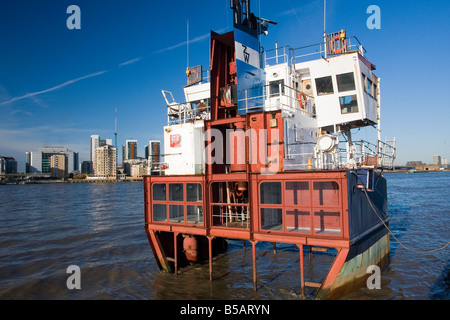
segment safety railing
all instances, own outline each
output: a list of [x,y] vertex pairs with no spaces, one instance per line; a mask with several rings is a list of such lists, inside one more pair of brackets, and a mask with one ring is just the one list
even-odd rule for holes
[[[336,163],[338,168],[348,167],[348,165],[352,165],[358,167],[390,167],[386,164],[394,163],[393,162],[395,158],[395,153],[389,154],[383,152],[384,148],[383,147],[386,143],[378,140],[377,144],[372,143],[365,140],[360,140],[358,141],[353,141],[350,150],[346,148],[341,147],[342,144],[347,143],[346,141],[340,141],[340,146],[337,150],[337,161]],[[349,159],[353,160],[349,164]],[[389,144],[388,147],[392,147]]]
[[[277,47],[263,52],[264,67],[287,63],[293,66],[297,63],[308,61],[323,57],[327,57],[327,51],[325,42],[318,43],[295,48],[291,48],[290,46]],[[346,47],[344,52],[358,51],[362,56],[367,52],[357,37],[353,36],[346,38]]]
[[302,92],[283,84],[279,83],[275,85],[272,84],[255,87],[238,92],[238,109],[240,114],[263,110],[268,111],[281,110],[293,113],[299,113],[311,117],[315,117],[315,115],[310,98]]
[[196,120],[210,120],[210,105],[203,102],[190,102],[180,103],[176,103],[171,92],[162,90],[162,92],[167,104],[167,108],[168,124],[170,125],[179,124],[183,124],[188,122],[192,122]]

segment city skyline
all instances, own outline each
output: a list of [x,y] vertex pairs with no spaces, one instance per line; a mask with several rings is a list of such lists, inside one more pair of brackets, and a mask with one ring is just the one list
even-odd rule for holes
[[[177,101],[182,101],[182,86],[186,84],[186,66],[203,65],[206,69],[209,64],[209,31],[224,32],[232,28],[229,0],[218,2],[201,1],[194,3],[147,3],[131,4],[124,1],[78,1],[74,3],[66,1],[51,2],[19,0],[0,4],[0,38],[5,49],[0,52],[0,113],[3,121],[0,130],[0,154],[14,157],[18,162],[18,171],[25,171],[25,152],[47,145],[62,145],[80,153],[80,162],[90,159],[89,138],[93,133],[114,140],[115,126],[115,107],[118,115],[118,149],[120,163],[121,147],[128,138],[143,141],[151,139],[163,140],[163,127],[166,123],[166,107],[160,90],[172,90]],[[439,154],[444,158],[450,158],[445,121],[450,116],[445,97],[449,60],[440,58],[439,52],[446,52],[450,45],[442,40],[441,33],[447,26],[448,3],[444,1],[425,3],[417,1],[351,1],[327,1],[327,31],[346,30],[348,34],[357,36],[367,50],[367,56],[377,67],[376,73],[381,79],[381,121],[382,139],[397,137],[397,165],[403,165],[408,161],[421,161],[431,164],[433,155]],[[288,45],[294,48],[320,42],[323,34],[323,1],[319,0],[299,3],[287,0],[274,2],[261,0],[252,2],[253,11],[258,15],[278,22],[261,41],[264,48]],[[69,30],[65,24],[68,17],[66,10],[71,3],[81,7],[81,30]],[[381,29],[370,30],[366,24],[370,15],[365,11],[372,4],[379,5],[381,12]],[[414,37],[427,40],[431,44],[438,44],[439,50],[428,50],[426,46],[417,46]],[[189,59],[187,55],[186,23],[189,19]],[[361,136],[371,138],[373,134],[361,129]],[[138,145],[138,154],[144,155],[144,145]],[[421,23],[416,22],[418,16],[422,17]],[[425,90],[425,83],[433,83]]]

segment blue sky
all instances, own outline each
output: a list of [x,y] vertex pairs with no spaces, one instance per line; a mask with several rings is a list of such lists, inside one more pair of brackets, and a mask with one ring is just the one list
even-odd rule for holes
[[[126,139],[138,139],[138,152],[141,157],[149,139],[163,139],[163,126],[166,122],[166,107],[160,90],[171,90],[178,101],[183,100],[182,86],[186,84],[186,26],[189,19],[190,48],[189,65],[209,67],[209,34],[211,30],[222,33],[232,29],[232,17],[228,0],[210,1],[78,0],[2,0],[0,4],[0,155],[14,156],[19,163],[18,171],[24,171],[25,153],[46,146],[62,145],[80,153],[80,160],[88,160],[90,135],[98,134],[103,138],[114,138],[114,109],[118,108],[118,145],[123,145]],[[446,36],[449,32],[450,2],[442,0],[429,1],[405,0],[388,1],[382,0],[327,0],[327,33],[345,29],[348,35],[356,35],[367,50],[367,58],[377,66],[376,76],[381,77],[382,137],[397,138],[397,164],[403,164],[409,160],[419,160],[432,164],[433,155],[438,154],[450,160],[450,136],[449,131],[450,105],[448,101],[450,64],[448,57],[450,49]],[[293,48],[320,42],[323,34],[323,0],[309,1],[287,0],[252,0],[252,10],[256,15],[279,22],[277,26],[270,26],[269,35],[262,38],[262,46],[267,49],[288,44]],[[375,4],[381,8],[381,30],[367,29],[367,6]],[[78,5],[81,10],[81,30],[69,30],[65,23],[70,16],[66,11],[70,5]]]

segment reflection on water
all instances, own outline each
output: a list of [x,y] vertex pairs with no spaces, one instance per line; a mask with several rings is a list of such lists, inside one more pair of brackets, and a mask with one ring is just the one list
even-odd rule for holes
[[[143,188],[140,182],[118,183],[57,184],[51,185],[0,185],[0,299],[294,299],[300,299],[299,249],[293,245],[277,244],[277,251],[274,255],[272,244],[261,242],[257,244],[257,263],[258,291],[253,290],[251,244],[244,246],[241,241],[230,241],[228,251],[215,257],[213,268],[214,281],[210,282],[208,265],[187,268],[178,275],[159,272],[145,234],[143,212]],[[394,174],[386,174],[388,187],[390,226],[400,241],[413,249],[426,250],[442,246],[448,239],[450,220],[450,173]],[[420,254],[405,250],[391,238],[391,264],[382,274],[380,290],[361,289],[347,295],[342,299],[449,299],[450,248],[429,254]],[[305,256],[305,275],[315,280],[322,279],[334,256],[333,252],[315,254],[312,262]],[[67,268],[70,264],[81,267],[81,290],[70,291],[66,288]]]

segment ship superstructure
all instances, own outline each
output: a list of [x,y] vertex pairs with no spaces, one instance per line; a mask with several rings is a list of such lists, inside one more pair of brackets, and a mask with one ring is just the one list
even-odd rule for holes
[[[254,16],[250,11],[250,1],[231,1],[234,18],[234,30],[223,34],[211,33],[210,69],[205,72],[201,66],[187,69],[188,82],[184,89],[186,103],[177,103],[170,91],[162,91],[167,107],[168,122],[164,129],[164,161],[160,166],[162,176],[144,176],[145,204],[145,226],[151,248],[161,269],[176,272],[182,265],[209,260],[210,276],[213,280],[213,254],[226,247],[226,238],[250,241],[252,245],[254,283],[256,288],[256,243],[260,241],[290,243],[297,245],[300,251],[300,286],[303,294],[306,286],[315,287],[319,298],[333,298],[349,290],[365,277],[368,265],[385,265],[389,257],[389,238],[384,225],[388,222],[386,184],[381,171],[385,162],[393,165],[395,147],[382,142],[380,136],[380,79],[373,73],[375,66],[365,58],[364,49],[355,37],[347,37],[345,30],[325,36],[322,43],[301,48],[279,47],[266,51],[261,50],[258,39],[272,21]],[[312,252],[334,248],[337,253],[327,275],[317,281],[305,280],[303,255],[305,246]],[[352,140],[352,130],[372,126],[377,134],[376,143]]]

